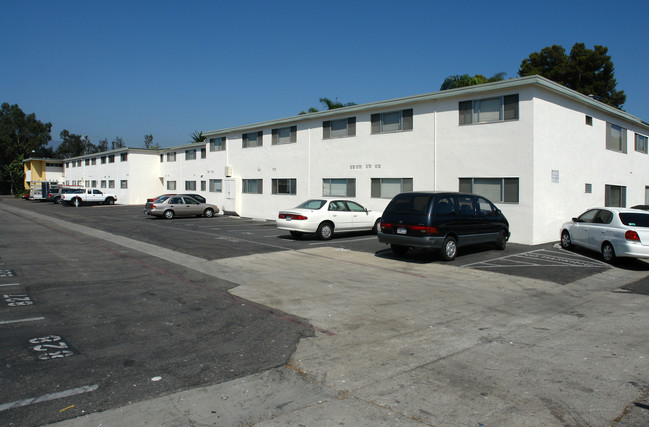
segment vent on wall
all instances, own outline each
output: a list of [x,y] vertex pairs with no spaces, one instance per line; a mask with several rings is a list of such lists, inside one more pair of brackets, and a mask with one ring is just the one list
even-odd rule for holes
[[232,175],[232,166],[228,165],[225,166],[225,171],[224,173],[226,177],[231,177]]

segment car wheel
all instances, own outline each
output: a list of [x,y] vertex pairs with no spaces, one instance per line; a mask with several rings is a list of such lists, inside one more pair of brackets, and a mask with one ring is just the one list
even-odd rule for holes
[[615,252],[613,246],[609,243],[607,242],[602,245],[602,249],[601,250],[604,261],[608,263],[613,263],[615,259]]
[[291,236],[296,239],[301,237],[303,234],[302,232],[296,231],[290,231]]
[[112,198],[108,198],[105,200],[105,204],[108,205],[113,205],[114,203],[114,199]]
[[333,237],[334,227],[332,223],[328,222],[322,222],[324,223],[320,224],[318,228],[316,233],[319,239],[324,240],[329,240]]
[[79,198],[75,198],[74,200],[73,198],[73,203],[72,203],[74,207],[79,207],[81,204],[81,200]]
[[402,256],[406,254],[409,248],[406,246],[394,244],[391,244],[391,249],[394,254],[398,256]]
[[58,204],[62,203],[60,201],[60,197],[55,197],[53,201],[53,203]]
[[507,240],[507,233],[505,230],[501,230],[498,235],[496,241],[496,249],[500,250],[504,250],[506,248]]
[[175,216],[174,211],[170,210],[166,210],[163,214],[165,219],[171,219]]
[[561,235],[561,239],[560,243],[561,247],[565,249],[569,249],[573,247],[569,232],[565,230],[564,230]]
[[444,241],[442,247],[440,251],[441,258],[445,261],[450,261],[454,260],[457,254],[457,242],[455,238],[448,236]]
[[380,224],[381,220],[382,219],[378,218],[375,223],[373,229],[372,227],[372,231],[375,235],[376,234],[380,231]]
[[203,215],[208,218],[210,218],[214,216],[214,210],[210,208],[206,208],[203,214]]

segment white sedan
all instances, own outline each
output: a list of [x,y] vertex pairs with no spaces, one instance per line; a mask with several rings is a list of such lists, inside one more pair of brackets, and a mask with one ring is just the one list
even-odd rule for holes
[[278,212],[277,229],[289,231],[294,238],[298,238],[306,233],[316,233],[319,239],[328,240],[333,237],[334,232],[369,231],[376,232],[380,223],[381,213],[370,211],[354,201],[341,199],[313,199],[305,202],[292,209]]
[[560,230],[561,246],[566,249],[570,248],[574,245],[600,252],[606,262],[613,262],[616,257],[649,258],[649,212],[635,209],[615,208],[592,208],[570,222],[564,223]]

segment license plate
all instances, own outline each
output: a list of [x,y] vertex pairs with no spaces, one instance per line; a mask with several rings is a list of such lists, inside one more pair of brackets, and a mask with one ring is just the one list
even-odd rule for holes
[[287,221],[291,221],[292,219],[292,217],[288,216],[284,219]]
[[398,227],[396,231],[397,233],[398,234],[407,234],[407,232],[406,228],[400,227],[399,228]]

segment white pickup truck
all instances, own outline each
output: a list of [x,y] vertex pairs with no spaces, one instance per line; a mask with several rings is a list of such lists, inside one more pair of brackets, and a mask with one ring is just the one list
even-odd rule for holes
[[110,205],[114,204],[117,199],[117,197],[113,194],[104,193],[100,190],[92,188],[75,188],[61,195],[61,203],[66,203],[73,206],[78,207],[84,204],[105,204]]

